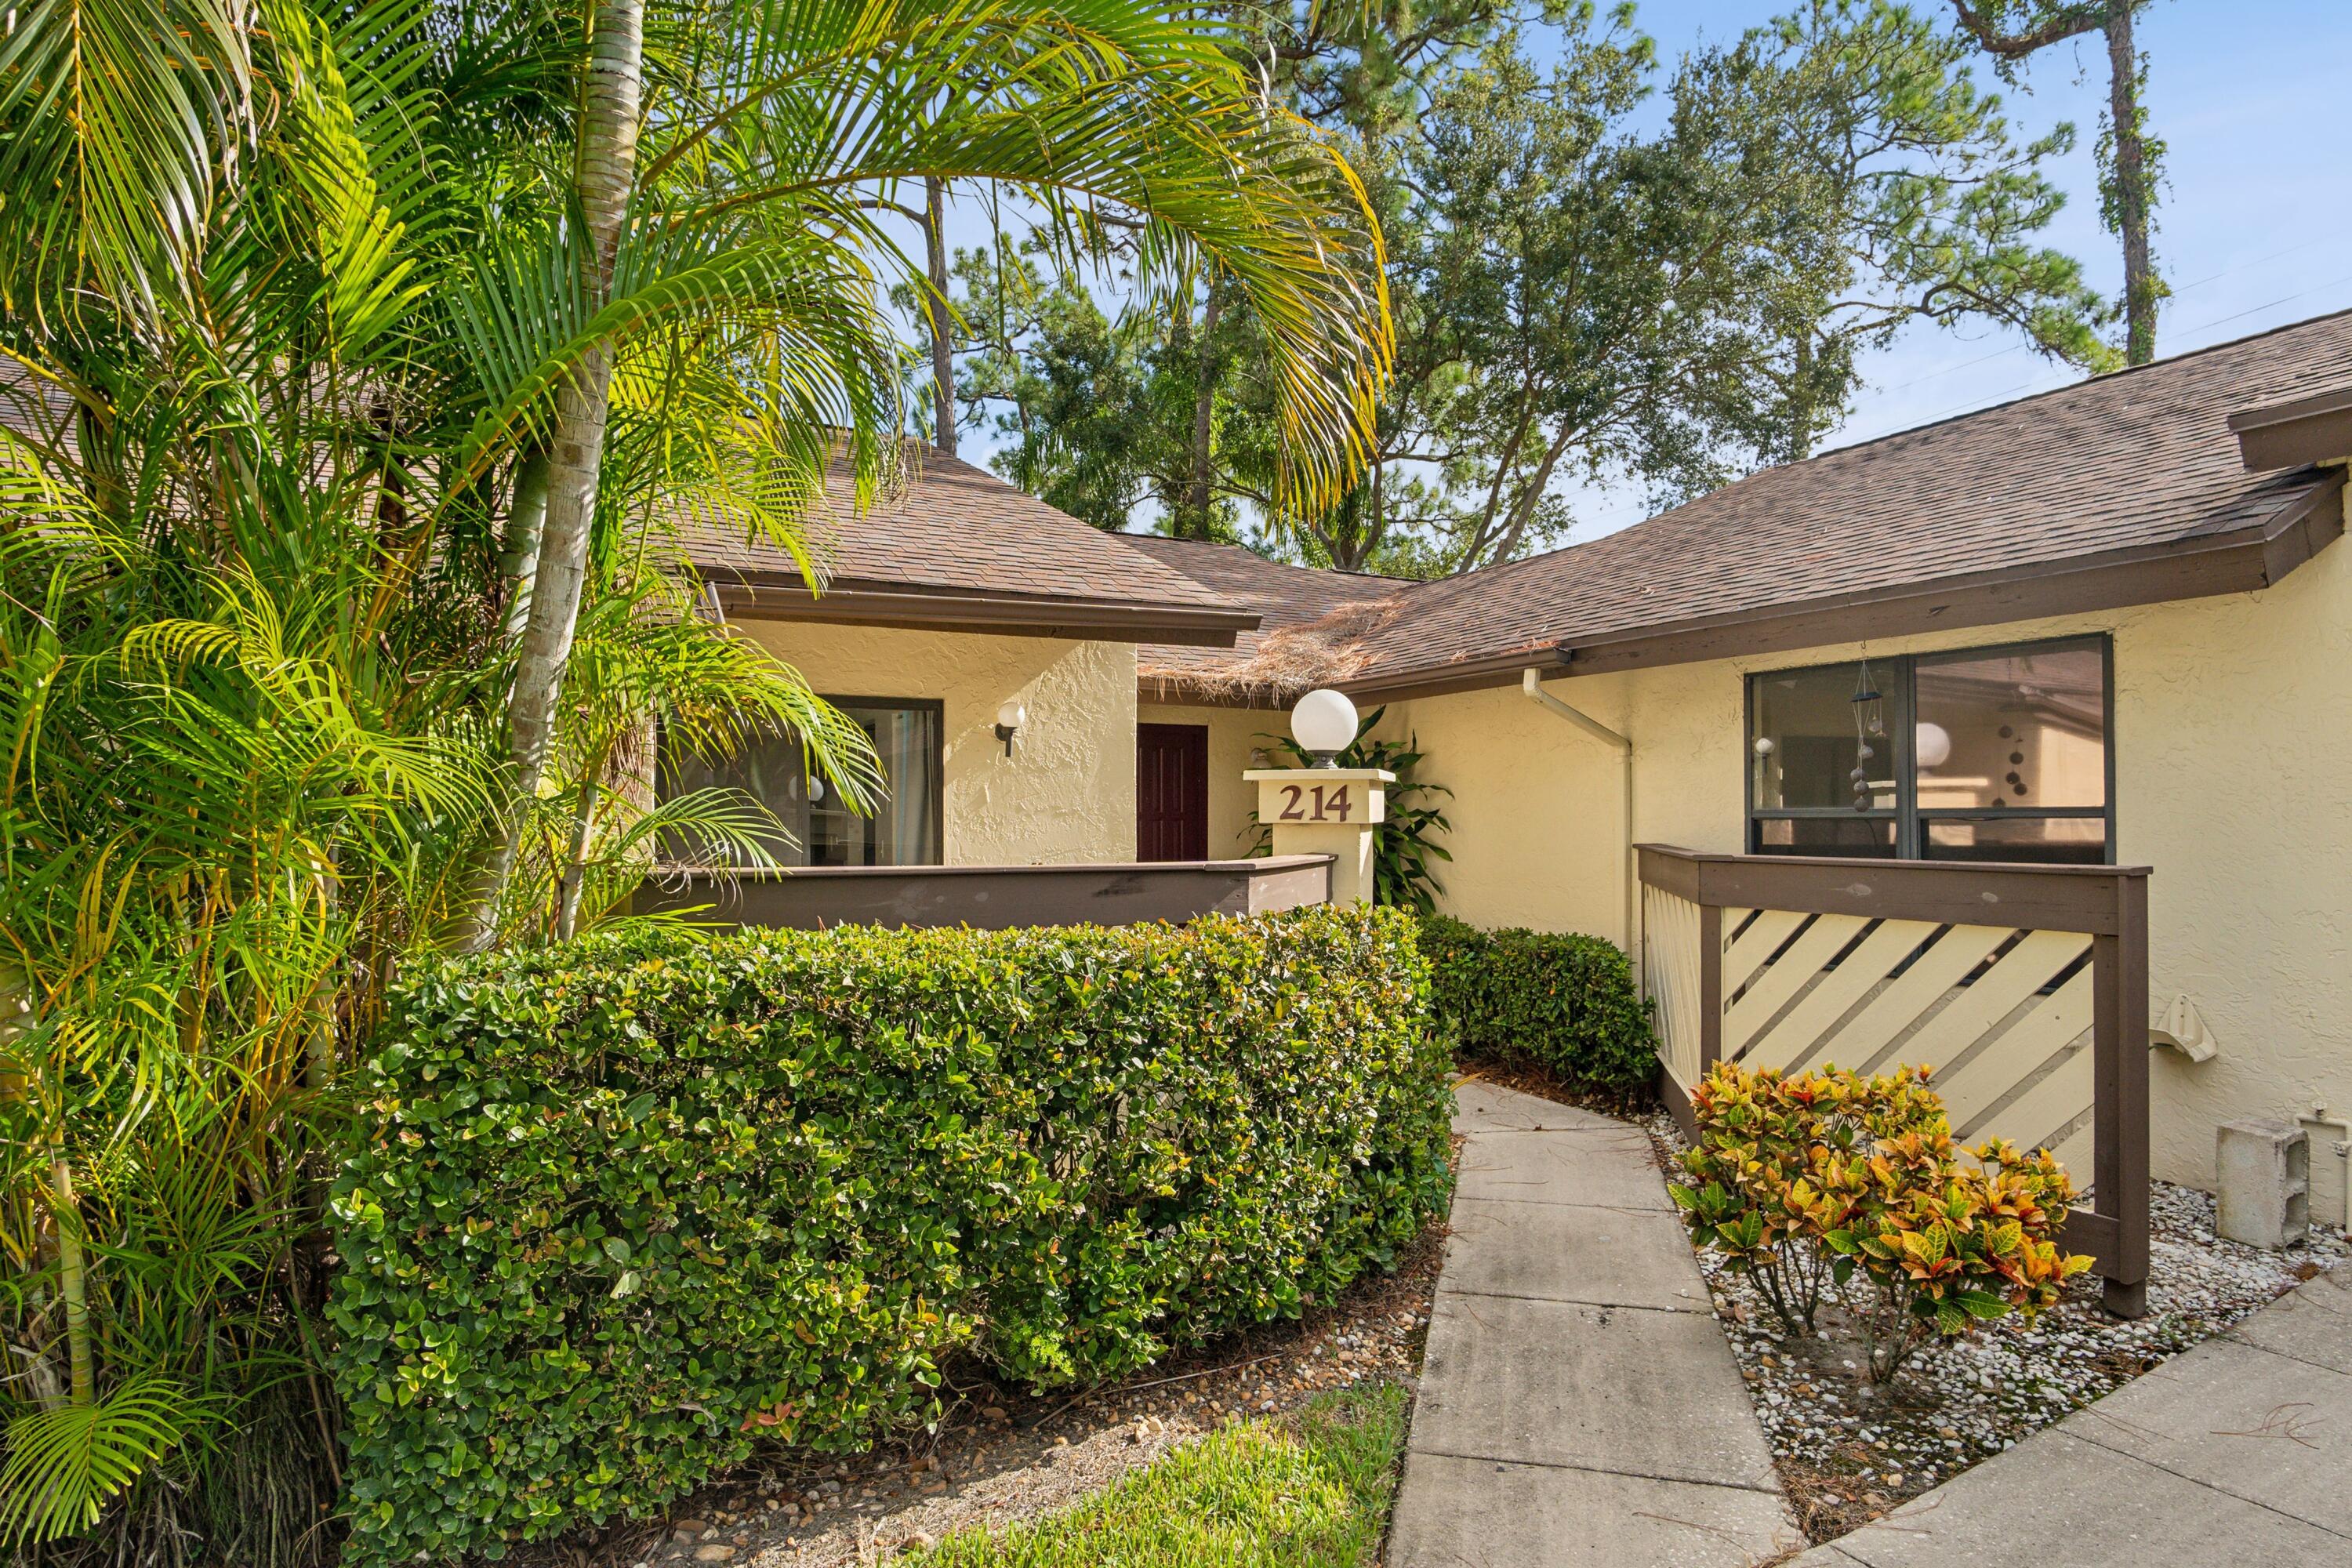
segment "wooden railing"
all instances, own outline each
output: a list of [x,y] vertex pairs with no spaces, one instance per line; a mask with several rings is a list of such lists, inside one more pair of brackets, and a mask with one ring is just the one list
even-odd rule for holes
[[2111,1311],[2136,1318],[2146,1309],[2148,1185],[2147,880],[2146,868],[1934,863],[1706,854],[1648,844],[1639,847],[1643,988],[1656,1007],[1664,1095],[1688,1129],[1688,1089],[1719,1060],[1793,1072],[1831,1065],[1879,1073],[1903,1063],[1932,1067],[1955,1136],[1970,1143],[1999,1135],[2025,1149],[2049,1148],[2089,1192],[2091,1207],[2071,1211],[2064,1244],[2095,1258]]

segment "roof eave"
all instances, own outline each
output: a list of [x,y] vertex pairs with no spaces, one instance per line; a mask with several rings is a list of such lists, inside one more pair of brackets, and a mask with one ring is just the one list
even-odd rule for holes
[[2342,460],[2352,456],[2352,388],[2340,390],[2234,414],[2228,417],[2228,426],[2238,439],[2242,461],[2249,470],[2261,472]]
[[1557,676],[1574,676],[1780,652],[1946,629],[1995,625],[2256,590],[2275,584],[2344,531],[2346,473],[2338,469],[2320,475],[2261,521],[2226,532],[1913,584],[1770,605],[1559,646],[1485,655],[1439,667],[1371,671],[1344,686],[1353,695],[1398,700],[1514,684],[1529,666]]
[[1239,632],[1257,629],[1261,617],[1254,611],[1238,608],[1139,601],[988,593],[863,580],[835,579],[822,595],[812,594],[804,584],[771,574],[712,570],[706,574],[728,617],[1089,640],[1232,647]]

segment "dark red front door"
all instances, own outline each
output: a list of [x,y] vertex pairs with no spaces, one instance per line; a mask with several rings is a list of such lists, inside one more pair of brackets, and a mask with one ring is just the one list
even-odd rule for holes
[[1138,857],[1142,861],[1197,861],[1207,859],[1207,728],[1202,726],[1143,723],[1138,726]]

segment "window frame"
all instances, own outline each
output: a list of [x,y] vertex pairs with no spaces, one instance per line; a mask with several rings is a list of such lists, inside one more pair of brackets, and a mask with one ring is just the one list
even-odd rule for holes
[[[944,699],[935,699],[818,693],[822,700],[837,709],[867,708],[927,712],[931,716],[933,742],[929,797],[925,806],[934,828],[934,860],[893,864],[908,866],[943,866],[948,863],[944,808],[944,779],[947,736]],[[801,795],[801,821],[796,831],[805,856],[810,843],[809,805],[805,778]],[[804,866],[800,868],[825,869]]]
[[[924,805],[934,832],[934,860],[903,863],[906,868],[948,865],[944,793],[945,758],[948,742],[944,699],[818,694],[820,700],[837,709],[865,708],[928,712],[931,716],[933,742],[929,797]],[[811,845],[811,806],[807,788],[808,773],[804,757],[802,786],[793,815],[787,816],[771,802],[766,803],[798,844],[803,861],[784,867],[793,872],[844,868],[808,865],[805,858]],[[665,799],[669,783],[657,750],[656,776]],[[657,735],[656,747],[666,750],[666,736]]]
[[[1791,674],[1857,667],[1864,658],[1751,670],[1745,676],[1740,762],[1743,776],[1743,853],[1759,854],[1759,824],[1778,820],[1893,821],[1895,829],[1892,857],[1822,856],[1867,863],[1882,859],[1927,862],[1927,826],[1942,821],[2098,819],[2103,825],[2102,865],[2116,864],[2116,754],[2113,634],[2098,632],[1874,657],[1870,662],[1890,674],[1883,682],[1896,789],[1895,807],[1858,811],[1849,806],[1759,807],[1755,752],[1758,693],[1762,681]],[[2100,652],[2104,804],[2099,807],[1990,806],[1920,808],[1914,752],[1917,668],[1922,664],[2094,647]]]

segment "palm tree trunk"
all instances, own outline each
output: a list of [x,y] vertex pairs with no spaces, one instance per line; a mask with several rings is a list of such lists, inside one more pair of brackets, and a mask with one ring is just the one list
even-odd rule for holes
[[[610,353],[601,347],[587,352],[558,391],[552,439],[549,446],[546,508],[528,615],[509,708],[509,735],[519,803],[535,798],[551,752],[562,681],[575,635],[596,505],[612,368]],[[598,0],[580,132],[577,190],[593,271],[589,283],[593,309],[606,302],[634,181],[642,89],[642,0]],[[509,820],[481,900],[481,910],[493,910],[514,868],[520,835],[520,820]],[[478,917],[477,931],[495,922]]]
[[80,1217],[68,1161],[60,1153],[52,1160],[53,1218],[57,1232],[61,1287],[70,1367],[70,1401],[86,1406],[94,1401],[94,1373],[87,1302],[85,1264],[81,1245]]
[[1212,437],[1216,374],[1213,341],[1220,312],[1220,297],[1213,280],[1208,289],[1200,331],[1196,390],[1189,457],[1189,477],[1182,518],[1176,530],[1178,536],[1204,540],[1210,538],[1210,511],[1212,494]]
[[548,496],[549,454],[545,446],[533,446],[519,460],[514,478],[501,569],[508,593],[504,624],[508,638],[520,637],[527,627],[531,591],[537,569]]
[[568,942],[575,933],[584,885],[585,860],[589,849],[597,784],[593,773],[583,778],[580,811],[572,837],[568,859],[562,870],[559,886],[556,941]]
[[929,331],[934,384],[936,445],[951,458],[957,451],[957,421],[950,316],[948,302],[949,266],[944,227],[944,181],[935,177],[926,177],[925,226],[929,293],[924,304]]
[[2127,364],[2143,365],[2155,358],[2158,306],[2163,292],[2151,258],[2150,221],[2153,199],[2140,103],[2141,74],[2134,40],[2131,0],[2112,0],[2105,26],[2111,76],[2109,110],[2112,141],[2107,196],[2108,216],[2124,247]]

